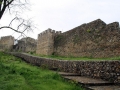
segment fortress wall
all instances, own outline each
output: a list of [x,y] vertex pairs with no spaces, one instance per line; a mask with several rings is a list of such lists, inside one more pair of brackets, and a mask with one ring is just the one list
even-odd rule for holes
[[26,50],[24,51],[29,52],[35,52],[36,51],[37,41],[35,39],[28,37],[27,36],[25,43],[26,41]]
[[18,44],[16,45],[14,45],[13,50],[14,51],[28,52],[35,52],[36,50],[36,45],[37,41],[35,39],[28,37],[24,38],[20,39],[22,40],[18,40]]
[[108,24],[99,19],[96,20],[92,22],[83,24],[68,31],[63,33],[60,32],[62,31],[57,31],[50,29],[47,30],[43,32],[38,35],[38,39],[36,42],[36,40],[29,37],[25,38],[22,39],[18,41],[18,44],[13,47],[14,43],[14,37],[10,36],[1,37],[0,42],[0,49],[1,51],[5,50],[9,50],[13,48],[11,47],[15,48],[13,51],[33,52],[37,51],[36,52],[37,54],[46,55],[54,55],[64,56],[83,57],[93,57],[98,58],[107,57],[111,57],[120,56],[120,32],[119,23],[117,22],[115,22]]
[[0,42],[0,51],[9,50],[11,50],[13,45],[14,45],[14,37],[10,36],[3,36],[5,37],[1,37]]
[[99,58],[104,57],[110,57],[119,56],[120,54],[120,31],[119,24],[118,22],[114,22],[110,24],[106,24],[106,23],[99,19],[97,20],[96,20],[86,24],[84,24],[73,29],[63,33],[56,36],[55,35],[54,46],[54,52],[56,55],[65,56],[83,57],[95,57]]
[[55,35],[57,35],[61,33],[62,32],[55,32],[55,30],[49,29],[43,32],[38,35],[37,47],[36,52],[37,54],[46,55],[52,55],[54,50],[54,39]]

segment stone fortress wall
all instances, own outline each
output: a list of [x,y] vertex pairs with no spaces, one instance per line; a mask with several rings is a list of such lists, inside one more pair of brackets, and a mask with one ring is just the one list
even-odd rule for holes
[[[38,35],[37,46],[37,48],[34,47],[34,51],[35,49],[37,54],[46,55],[53,55],[65,56],[86,57],[95,57],[99,58],[104,57],[109,57],[120,56],[120,31],[119,24],[118,22],[114,22],[110,24],[107,24],[102,21],[103,20],[97,19],[99,20],[96,20],[86,24],[84,24],[73,29],[63,33],[54,31],[54,30],[49,29]],[[29,55],[24,53],[18,53],[14,52],[16,53],[9,53],[19,57],[20,57],[24,60],[32,64],[40,66],[45,66],[51,69],[57,68],[58,69],[61,71],[75,73],[81,74],[79,75],[84,76],[95,78],[98,78],[112,82],[116,83],[120,83],[120,62],[119,60],[113,61],[79,61],[59,60],[55,60],[43,58],[38,57]],[[21,52],[26,52],[27,49],[26,48],[30,47],[31,44],[26,44],[26,39],[21,39],[23,40],[18,41],[18,45],[16,45],[16,47],[19,46],[19,49],[13,49],[17,51],[22,50],[24,50]],[[10,46],[14,44],[12,43],[8,43],[11,39],[11,42],[15,40],[8,38],[3,37],[5,38],[1,38],[0,43],[0,47],[4,45],[5,46]],[[30,39],[27,40],[35,43],[34,40]],[[32,49],[28,49],[31,50],[32,52]]]
[[22,40],[18,40],[18,44],[14,45],[13,47],[13,51],[27,52],[35,52],[36,50],[36,43],[37,43],[35,39],[28,37],[24,38],[20,39]]
[[29,37],[21,39],[21,40],[25,42],[26,46],[26,52],[35,52],[36,51],[36,47],[37,41],[35,39]]
[[0,42],[0,51],[9,50],[11,50],[13,45],[14,45],[14,37],[10,36],[3,36],[5,37],[1,37]]
[[54,48],[54,52],[56,55],[65,56],[83,57],[95,57],[99,58],[104,57],[109,57],[120,56],[120,31],[119,24],[118,22],[114,22],[109,24],[107,24],[101,20],[99,19],[97,20],[96,20],[86,24],[84,24],[73,29],[63,33],[55,37]]
[[36,52],[37,54],[46,55],[52,55],[54,51],[54,37],[57,35],[61,34],[61,31],[57,31],[56,33],[56,31],[51,29],[47,29],[47,30],[43,32],[38,35],[37,47]]
[[36,52],[37,54],[46,55],[53,55],[64,56],[83,57],[97,57],[95,58],[111,57],[120,56],[120,32],[119,23],[117,22],[115,22],[108,24],[99,19],[96,20],[89,23],[83,24],[66,32],[62,33],[60,32],[62,31],[57,31],[50,29],[47,30],[43,32],[38,35],[38,39],[36,40],[29,37],[19,40],[17,45],[14,45],[14,38],[11,36],[2,37],[0,41],[0,46],[1,50],[10,49],[12,46],[13,44],[13,51],[32,52]]
[[56,31],[48,30],[38,35],[37,49],[36,52],[37,54],[46,55],[51,55],[53,54],[61,56],[65,56],[82,57],[95,57],[99,58],[104,57],[110,57],[119,56],[120,54],[120,31],[119,24],[118,22],[114,22],[109,24],[107,24],[101,20],[99,19],[96,20],[86,24],[81,25],[66,32],[57,34],[54,32]]
[[5,37],[1,37],[0,42],[0,51],[7,51],[5,50],[10,51],[15,51],[28,52],[35,52],[36,50],[36,43],[37,43],[35,39],[29,37],[23,38],[20,40],[18,40],[18,42],[15,46],[14,43],[15,45],[15,40],[13,36],[3,36]]

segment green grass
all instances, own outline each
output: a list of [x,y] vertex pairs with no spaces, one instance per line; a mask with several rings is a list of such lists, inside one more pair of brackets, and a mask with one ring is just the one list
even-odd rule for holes
[[[39,57],[43,57],[44,58],[58,59],[58,60],[83,60],[83,61],[96,61],[97,60],[97,61],[104,61],[104,60],[120,60],[120,56],[117,57],[111,57],[111,58],[93,58],[93,57],[73,57],[73,56],[67,56],[66,58],[65,56],[55,56],[55,55],[49,55],[48,57],[47,55],[38,55],[38,54],[35,54],[35,53],[30,55],[39,56]],[[29,53],[30,54],[30,53]]]
[[74,82],[70,82],[66,81],[59,75],[55,72],[53,72],[49,70],[40,68],[40,67],[30,65],[24,62],[20,59],[10,55],[5,54],[1,52],[0,53],[0,90],[82,90],[84,89],[79,86],[77,86]]

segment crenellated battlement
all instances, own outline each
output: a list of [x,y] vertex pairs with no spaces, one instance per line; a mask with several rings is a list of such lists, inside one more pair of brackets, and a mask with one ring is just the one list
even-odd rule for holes
[[55,33],[55,31],[49,28],[38,35],[41,37],[42,37],[42,36],[47,34],[50,33]]
[[39,54],[51,55],[53,53],[54,49],[54,37],[59,34],[61,34],[61,31],[56,31],[49,28],[48,29],[38,35],[37,48],[36,53]]
[[56,35],[61,34],[61,31],[56,31],[49,28],[48,29],[39,34],[38,33],[38,37],[42,37],[46,35],[51,34],[55,35],[58,34]]

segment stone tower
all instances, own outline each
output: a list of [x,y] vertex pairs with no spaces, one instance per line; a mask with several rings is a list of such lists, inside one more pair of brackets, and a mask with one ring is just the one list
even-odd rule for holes
[[9,50],[11,50],[14,44],[14,37],[10,36],[3,36],[5,37],[1,37],[0,42],[0,51]]
[[47,30],[39,34],[38,37],[37,46],[36,53],[42,55],[52,55],[52,54],[54,50],[54,42],[55,30],[49,29],[47,29]]

